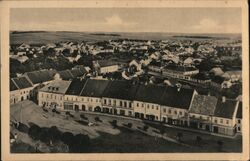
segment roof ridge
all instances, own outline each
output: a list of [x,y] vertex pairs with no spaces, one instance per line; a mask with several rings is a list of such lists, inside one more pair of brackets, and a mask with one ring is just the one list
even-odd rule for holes
[[88,78],[85,82],[85,83],[79,94],[79,96],[83,96],[81,95],[83,91],[84,90],[86,85],[89,80]]
[[14,80],[15,79],[11,78],[12,82],[15,84],[18,89],[20,89],[20,88]]

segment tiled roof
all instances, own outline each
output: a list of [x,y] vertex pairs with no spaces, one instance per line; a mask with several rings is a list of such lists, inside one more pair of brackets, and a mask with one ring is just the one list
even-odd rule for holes
[[32,85],[27,78],[23,76],[24,77],[20,77],[12,78],[13,82],[16,84],[19,89],[22,89],[32,87]]
[[115,80],[116,81],[111,81],[109,86],[106,89],[103,94],[103,97],[114,98],[128,100],[133,100],[136,94],[137,88],[138,90],[138,85],[133,85],[132,82],[127,81]]
[[56,80],[52,82],[45,86],[41,89],[40,90],[40,91],[54,93],[65,94],[68,88],[71,83],[71,81],[60,80]]
[[85,86],[80,95],[82,96],[93,97],[102,97],[104,91],[107,87],[109,85],[110,81],[106,80],[102,80],[88,79]]
[[18,88],[15,84],[11,78],[10,81],[10,85],[9,83],[10,89],[10,91],[18,90]]
[[70,71],[74,78],[80,77],[84,75],[85,73],[83,70],[79,69],[74,69],[70,70]]
[[54,78],[55,73],[56,75],[56,70],[40,70],[42,71],[37,71],[29,72],[25,73],[29,79],[30,79],[33,84],[41,83],[53,80]]
[[157,104],[161,102],[161,97],[163,94],[165,90],[165,86],[161,86],[153,85],[149,84],[151,85],[140,85],[138,88],[137,92],[135,96],[135,100],[144,102],[153,103],[157,103]]
[[177,87],[169,87],[171,86],[167,87],[164,93],[161,98],[161,104],[166,106],[180,108],[184,109],[188,109],[190,106],[192,99],[192,98],[194,91],[193,89],[180,88],[179,90],[179,92]]
[[80,94],[84,87],[86,82],[86,79],[82,80],[80,80],[76,79],[78,80],[73,80],[70,85],[67,91],[66,92],[67,95],[80,95]]
[[216,107],[217,102],[217,98],[213,96],[199,95],[195,95],[192,102],[190,109],[190,111],[188,112],[192,113],[204,115],[213,115]]
[[60,74],[61,79],[65,80],[69,80],[74,78],[70,71],[71,70],[65,70],[61,71],[58,71],[59,76]]
[[236,118],[238,118],[242,119],[242,113],[243,115],[242,110],[242,102],[239,102],[238,109],[237,111]]
[[226,99],[225,103],[224,101],[223,103],[222,99],[218,99],[216,107],[214,114],[214,116],[218,117],[227,118],[231,118],[229,119],[233,118],[233,116],[236,106],[237,102],[236,100]]

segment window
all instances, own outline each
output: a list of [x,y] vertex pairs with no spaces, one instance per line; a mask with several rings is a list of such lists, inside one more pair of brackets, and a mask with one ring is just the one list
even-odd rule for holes
[[22,92],[25,94],[25,91]]
[[116,103],[116,100],[113,100],[113,104],[115,107]]
[[[89,102],[89,98],[87,98],[87,102]],[[105,104],[106,104],[106,103],[105,102]]]
[[107,104],[107,102],[105,98],[104,100],[104,104]]
[[229,120],[226,120],[226,124],[229,124]]
[[169,108],[168,113],[171,114],[171,110]]
[[108,102],[109,105],[111,105],[111,99],[109,99]]
[[142,107],[144,107],[144,104],[142,102]]
[[220,123],[223,123],[223,119],[220,119]]
[[147,103],[147,109],[149,109],[149,105]]
[[177,111],[175,109],[174,113],[177,115]]
[[56,100],[56,95],[54,97]]
[[84,101],[84,98],[82,98],[82,101]]
[[129,108],[132,108],[132,104],[133,103],[129,102]]
[[217,119],[215,119],[214,122],[217,123]]
[[120,107],[122,107],[122,101],[120,101]]
[[124,107],[127,107],[127,102],[124,102]]
[[152,109],[154,109],[154,105],[152,105]]
[[239,125],[241,122],[241,120],[238,120]]
[[179,111],[179,115],[182,115],[182,113],[183,112]]
[[137,107],[139,107],[139,103],[137,103]]
[[92,102],[93,100],[91,97],[90,101]]
[[164,107],[163,112],[166,113],[166,108],[165,109]]
[[158,110],[158,106],[156,106],[156,110]]

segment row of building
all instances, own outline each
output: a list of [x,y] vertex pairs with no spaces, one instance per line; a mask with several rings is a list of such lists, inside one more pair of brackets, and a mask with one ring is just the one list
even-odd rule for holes
[[149,84],[148,85],[136,84],[130,81],[116,80],[111,81],[107,80],[86,79],[78,80],[67,81],[63,80],[56,80],[48,84],[39,90],[38,97],[38,102],[39,106],[44,107],[55,108],[59,110],[74,111],[84,111],[99,112],[145,119],[153,121],[158,121],[173,125],[204,130],[227,135],[233,135],[238,132],[241,132],[242,106],[242,102],[235,100],[224,98],[226,97],[218,98],[212,96],[200,95],[193,89],[188,89],[179,87],[161,86]]

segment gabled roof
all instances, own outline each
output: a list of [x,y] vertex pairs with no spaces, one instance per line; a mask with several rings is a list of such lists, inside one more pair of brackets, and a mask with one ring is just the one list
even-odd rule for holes
[[103,97],[114,98],[128,100],[133,100],[136,94],[137,88],[138,90],[138,85],[133,85],[132,82],[119,80],[114,80],[116,81],[111,81],[110,84],[105,90],[103,94]]
[[165,90],[165,86],[160,86],[154,85],[148,84],[150,85],[139,85],[137,92],[135,96],[135,100],[138,101],[146,102],[151,103],[158,103],[156,104],[160,103],[161,99],[161,97],[163,94]]
[[86,79],[82,80],[80,80],[76,79],[78,80],[73,80],[69,86],[69,87],[66,92],[67,95],[78,95],[76,96],[80,95],[80,94],[84,87],[86,82]]
[[242,119],[242,113],[243,115],[242,110],[242,102],[240,101],[238,106],[237,115],[236,113],[236,118]]
[[13,81],[14,80],[10,79],[10,85],[9,83],[10,89],[10,91],[18,90],[19,89]]
[[16,86],[20,89],[28,88],[33,86],[31,82],[25,77],[23,76],[24,77],[20,77],[12,78],[12,79]]
[[213,115],[216,107],[217,102],[217,98],[213,96],[199,95],[195,95],[192,102],[189,112],[192,113],[204,115]]
[[102,80],[88,79],[85,86],[80,94],[81,96],[92,97],[102,97],[104,91],[108,86],[110,82],[111,81],[106,80]]
[[29,72],[25,73],[30,80],[33,84],[41,83],[53,80],[54,78],[55,73],[56,75],[56,70],[40,70],[42,71],[37,71]]
[[74,78],[80,77],[84,75],[85,73],[83,70],[79,69],[73,69],[70,71]]
[[168,86],[165,91],[161,98],[161,104],[166,106],[180,108],[184,109],[188,109],[190,106],[192,99],[192,98],[194,91],[193,89],[180,88],[179,90],[179,92],[177,87],[172,87]]
[[74,78],[70,71],[71,70],[65,70],[61,71],[58,71],[59,76],[60,74],[61,79],[65,80],[69,80]]
[[216,107],[214,114],[215,117],[229,118],[229,119],[233,118],[233,115],[235,111],[237,102],[236,100],[226,99],[224,103],[222,100],[223,99],[218,99]]
[[68,88],[71,83],[71,81],[60,80],[56,80],[52,82],[40,89],[40,91],[46,92],[53,93],[65,94]]

